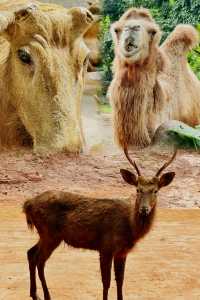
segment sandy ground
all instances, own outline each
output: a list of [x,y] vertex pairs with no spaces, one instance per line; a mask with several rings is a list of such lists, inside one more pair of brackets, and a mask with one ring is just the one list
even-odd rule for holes
[[[161,209],[158,212],[154,228],[145,239],[138,244],[128,257],[124,288],[124,295],[126,300],[200,300],[200,277],[199,258],[200,240],[199,229],[200,225],[199,210],[193,210]],[[0,232],[0,259],[1,263],[0,274],[0,300],[22,300],[29,299],[29,285],[28,268],[26,260],[26,250],[33,245],[37,238],[36,234],[32,235],[26,227],[24,216],[22,215],[20,206],[16,205],[0,204],[0,217],[1,221]],[[57,300],[100,300],[102,291],[97,252],[70,249],[62,244],[54,253],[48,262],[46,269],[48,284],[52,295],[52,299]],[[116,299],[116,291],[115,287],[114,276],[112,276],[112,282],[110,292],[110,299]],[[42,296],[42,292],[38,282],[40,296]]]

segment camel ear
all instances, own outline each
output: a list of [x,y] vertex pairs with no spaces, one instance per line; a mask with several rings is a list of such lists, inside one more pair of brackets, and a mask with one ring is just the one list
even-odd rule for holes
[[110,31],[112,36],[114,40],[118,40],[121,30],[120,23],[118,22],[116,22],[112,24],[111,27]]
[[135,174],[125,169],[120,169],[120,172],[124,181],[131,185],[137,186],[138,182],[137,178]]
[[155,23],[153,27],[149,29],[149,34],[151,37],[151,41],[155,44],[159,44],[161,37],[161,32],[159,27],[158,27]]
[[15,19],[15,15],[13,13],[5,11],[1,11],[3,12],[0,12],[0,34],[2,35],[7,29],[10,24],[14,23]]
[[22,19],[24,19],[26,18],[34,12],[38,7],[34,4],[30,4],[26,6],[21,6],[15,11],[1,11],[0,14],[0,34],[4,36],[5,38],[9,38],[9,36],[13,33],[16,22]]
[[32,3],[33,4],[26,5],[28,6],[23,7],[15,12],[14,15],[15,13],[15,20],[20,20],[29,16],[35,12],[38,8],[38,6],[37,5]]
[[75,7],[68,10],[68,13],[71,14],[72,18],[73,37],[74,39],[80,36],[85,34],[86,30],[87,31],[94,21],[94,18],[92,14],[88,9],[79,7]]

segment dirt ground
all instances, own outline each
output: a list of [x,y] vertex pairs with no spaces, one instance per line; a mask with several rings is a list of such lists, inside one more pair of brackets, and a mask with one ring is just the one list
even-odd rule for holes
[[[29,299],[29,283],[26,256],[27,249],[31,247],[37,238],[36,234],[32,235],[27,229],[25,219],[21,211],[21,205],[26,197],[31,197],[50,189],[71,191],[99,197],[114,197],[123,198],[135,193],[134,188],[124,183],[119,173],[120,168],[131,168],[121,152],[113,143],[110,115],[99,114],[93,96],[85,96],[83,103],[83,122],[87,146],[80,156],[68,155],[64,153],[43,156],[33,153],[29,150],[18,150],[6,151],[0,155],[0,281],[0,300],[22,300]],[[138,245],[130,255],[128,259],[124,290],[125,300],[200,300],[200,271],[198,263],[199,259],[200,239],[199,231],[200,225],[200,187],[199,183],[200,167],[200,157],[198,153],[180,150],[177,158],[168,169],[176,172],[176,178],[170,186],[160,191],[158,206],[160,206],[154,230],[142,241]],[[88,251],[77,250],[61,245],[49,261],[46,272],[53,299],[58,300],[68,299],[77,300],[100,300],[102,288],[100,277],[97,253]],[[148,151],[135,151],[131,154],[137,161],[145,175],[152,176],[156,171],[168,158],[171,153],[157,149],[152,149]],[[110,299],[116,299],[114,277],[110,293]]]
[[[199,259],[200,239],[199,230],[200,224],[199,211],[186,209],[162,209],[158,211],[154,228],[144,240],[139,243],[133,251],[129,254],[127,264],[124,288],[124,295],[126,300],[200,300],[200,276]],[[29,285],[28,268],[26,260],[26,250],[32,246],[37,239],[36,234],[32,235],[27,229],[20,205],[3,203],[5,204],[0,204],[0,217],[1,221],[0,232],[0,259],[1,263],[0,274],[0,300],[22,300],[29,299]],[[98,254],[94,252],[79,250],[75,250],[62,244],[54,253],[48,262],[46,269],[47,278],[53,300],[100,300],[102,296],[102,287],[100,277],[98,258]],[[114,276],[112,276],[112,282],[110,292],[110,299],[116,299],[116,291],[115,287]],[[42,292],[38,282],[40,296],[42,296]]]
[[[111,124],[111,118],[109,114],[100,114],[97,109],[94,99],[90,96],[85,96],[83,103],[83,122],[87,146],[82,154],[79,156],[68,155],[64,153],[44,156],[32,153],[30,150],[18,150],[6,151],[0,155],[0,196],[1,202],[9,202],[20,203],[28,197],[31,197],[49,189],[72,191],[87,194],[95,195],[98,197],[111,197],[126,198],[131,194],[135,194],[135,188],[123,182],[119,172],[120,168],[132,168],[126,160],[122,151],[117,148],[113,142]],[[161,190],[159,194],[159,206],[170,208],[176,207],[189,208],[200,208],[200,187],[199,183],[200,167],[200,157],[199,153],[190,151],[180,150],[175,161],[167,170],[176,171],[176,176],[172,184],[168,187]],[[132,151],[132,158],[135,158],[143,173],[148,176],[153,176],[161,165],[169,158],[172,153],[171,151],[162,151],[158,149]]]

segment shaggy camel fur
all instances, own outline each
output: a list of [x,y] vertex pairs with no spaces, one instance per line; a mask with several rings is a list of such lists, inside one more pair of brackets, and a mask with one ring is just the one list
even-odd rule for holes
[[36,1],[14,0],[16,1],[1,1],[0,6],[0,78],[0,147],[25,144],[32,145],[35,151],[52,151],[63,150],[71,152],[80,152],[82,148],[84,139],[82,129],[80,110],[85,75],[87,66],[89,51],[83,40],[84,35],[93,22],[93,15],[85,8],[75,8],[67,9],[54,4],[43,4]]
[[187,64],[187,52],[198,43],[198,35],[195,29],[189,25],[178,25],[163,44],[159,47],[161,34],[158,26],[153,19],[148,10],[142,8],[138,9],[132,8],[121,17],[118,22],[114,23],[111,29],[115,45],[114,73],[114,77],[109,89],[108,94],[113,107],[114,134],[117,142],[122,148],[126,145],[144,147],[150,143],[155,131],[162,123],[172,119],[179,120],[193,126],[200,123],[200,83]]
[[91,1],[88,1],[89,8],[88,8],[92,14],[96,15],[100,15],[101,13],[101,4],[99,0],[95,0]]
[[90,50],[90,58],[88,67],[88,71],[96,71],[97,66],[101,63],[101,59],[100,42],[100,34],[101,28],[100,24],[101,18],[100,13],[101,15],[101,9],[100,2],[97,0],[92,2],[88,2],[89,5],[88,9],[94,14],[94,18],[95,20],[92,25],[89,29],[84,36],[84,39],[87,46]]

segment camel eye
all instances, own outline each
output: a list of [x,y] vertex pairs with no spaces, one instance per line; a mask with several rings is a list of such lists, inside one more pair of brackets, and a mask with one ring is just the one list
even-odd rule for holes
[[118,28],[115,28],[114,30],[117,35],[122,31]]
[[155,36],[156,32],[157,31],[153,29],[149,31],[149,33],[153,38]]
[[84,60],[83,65],[87,67],[89,63],[90,57],[89,53]]
[[18,52],[18,56],[21,61],[25,64],[31,65],[30,64],[32,63],[32,59],[30,54],[25,50],[23,49],[19,49]]

